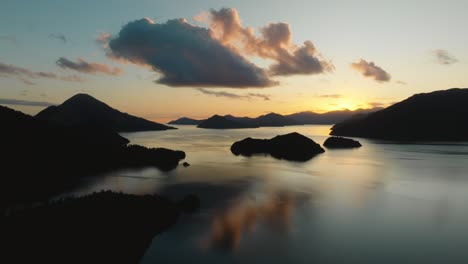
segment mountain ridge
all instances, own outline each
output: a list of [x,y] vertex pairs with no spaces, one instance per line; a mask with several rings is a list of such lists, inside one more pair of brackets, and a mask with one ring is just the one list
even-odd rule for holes
[[177,129],[172,127],[161,124],[125,113],[111,107],[105,103],[87,94],[80,93],[71,97],[58,106],[50,106],[38,113],[35,117],[39,119],[66,126],[84,126],[104,128],[116,132],[130,132],[143,131],[162,130]]
[[[371,109],[341,110],[332,111],[324,113],[317,113],[310,111],[306,111],[285,115],[278,114],[273,112],[255,117],[237,117],[229,114],[221,117],[227,118],[226,119],[244,123],[246,127],[276,127],[296,125],[319,124],[335,124],[343,121],[357,115],[364,115],[384,108],[371,108]],[[199,125],[208,119],[194,119],[186,117],[181,118],[168,122],[168,124],[179,125]],[[214,115],[211,117],[218,116],[222,116],[220,115]]]
[[428,93],[424,93],[416,94],[389,107],[366,116],[348,120],[337,124],[332,129],[331,135],[357,137],[387,140],[410,141],[459,141],[468,140],[468,88],[454,88],[452,89],[435,91]]

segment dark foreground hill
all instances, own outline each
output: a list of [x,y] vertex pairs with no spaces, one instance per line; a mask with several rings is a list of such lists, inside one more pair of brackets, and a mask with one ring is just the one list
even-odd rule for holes
[[62,191],[80,177],[109,170],[132,167],[154,166],[163,170],[170,170],[176,167],[181,159],[185,158],[185,152],[159,148],[150,149],[135,145],[127,145],[129,141],[112,131],[85,127],[68,127],[50,123],[8,108],[0,106],[0,120],[2,124],[0,131],[0,136],[3,140],[2,147],[2,171],[0,179],[0,207],[13,202],[28,201]]
[[97,127],[110,130],[117,132],[132,132],[139,131],[162,130],[175,129],[175,128],[154,122],[150,121],[121,112],[96,99],[89,95],[85,94],[78,94],[66,100],[63,104],[56,106],[50,106],[37,114],[36,118],[57,124],[69,126],[85,125],[91,127]]
[[450,89],[428,93],[417,94],[405,100],[377,112],[359,118],[355,118],[335,125],[332,129],[331,135],[359,137],[377,139],[407,141],[461,141],[468,140],[468,89]]
[[138,263],[155,235],[162,232],[175,224],[181,212],[192,212],[199,208],[199,199],[193,195],[186,196],[182,201],[175,203],[156,195],[137,196],[106,191],[78,198],[68,198],[25,209],[10,211],[7,215],[1,214],[0,219],[2,223],[0,240],[3,246],[0,262],[5,263]]

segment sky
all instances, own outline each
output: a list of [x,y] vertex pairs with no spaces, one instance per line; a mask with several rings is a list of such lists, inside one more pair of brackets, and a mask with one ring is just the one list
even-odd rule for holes
[[324,112],[341,109],[371,108],[377,106],[386,106],[418,93],[457,87],[468,87],[467,63],[468,53],[468,36],[466,32],[468,1],[453,0],[437,1],[426,0],[398,1],[357,0],[353,1],[273,0],[240,1],[216,0],[142,0],[138,1],[110,0],[52,1],[2,0],[0,11],[0,104],[28,113],[34,114],[52,104],[58,104],[77,93],[87,93],[122,111],[164,123],[180,117],[204,118],[216,114],[232,114],[238,116],[256,116],[271,112],[286,114],[302,111]]

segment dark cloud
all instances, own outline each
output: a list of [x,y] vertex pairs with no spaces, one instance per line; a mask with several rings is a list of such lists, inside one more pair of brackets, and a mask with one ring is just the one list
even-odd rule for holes
[[0,98],[0,104],[7,105],[27,106],[43,106],[45,107],[50,106],[55,104],[47,102],[39,101],[21,100],[14,99]]
[[366,60],[362,59],[358,62],[354,63],[351,64],[352,68],[356,70],[366,77],[371,78],[378,82],[386,82],[390,81],[391,77],[391,75],[384,70],[373,62],[367,62]]
[[67,39],[65,35],[61,33],[57,33],[59,34],[51,34],[50,33],[49,38],[54,39],[56,39],[64,43],[65,44],[67,43]]
[[225,46],[218,40],[212,37],[210,30],[192,25],[182,19],[170,20],[162,24],[157,24],[147,18],[128,23],[123,27],[118,36],[110,40],[109,45],[112,55],[118,58],[123,58],[133,63],[149,65],[162,76],[156,82],[176,87],[184,86],[189,87],[198,87],[202,86],[209,87],[230,87],[239,88],[272,86],[278,84],[269,78],[264,70],[258,67],[230,48]]
[[251,55],[257,56],[275,61],[276,63],[270,66],[269,73],[273,75],[319,74],[333,71],[335,66],[329,61],[325,60],[315,47],[311,41],[305,41],[302,46],[296,45],[292,43],[292,33],[289,24],[285,23],[271,23],[264,27],[260,28],[261,37],[257,37],[254,33],[254,29],[245,27],[241,23],[240,18],[236,9],[228,8],[222,8],[221,10],[210,10],[211,20],[210,27],[214,36],[224,44],[233,47],[238,51]]
[[0,77],[14,77],[18,79],[24,83],[30,85],[35,85],[30,79],[44,78],[75,82],[81,82],[85,81],[80,77],[75,75],[64,76],[60,76],[54,73],[48,72],[37,72],[24,68],[9,64],[5,64],[0,62]]
[[448,51],[440,49],[439,49],[432,51],[433,56],[435,57],[435,61],[439,64],[446,65],[450,65],[458,62],[458,59],[448,53]]
[[331,98],[336,99],[344,97],[340,94],[325,94],[323,95],[319,95],[316,97],[325,98]]
[[243,95],[222,91],[213,91],[201,88],[197,89],[204,94],[210,95],[218,97],[224,97],[234,99],[257,99],[270,100],[270,96],[268,95],[256,93],[250,93]]
[[82,59],[78,59],[77,62],[75,62],[63,57],[62,57],[57,60],[56,64],[62,68],[74,70],[83,73],[91,74],[95,74],[100,73],[110,75],[119,75],[122,73],[122,69],[117,67],[113,68],[109,66],[104,64],[94,63],[88,62]]

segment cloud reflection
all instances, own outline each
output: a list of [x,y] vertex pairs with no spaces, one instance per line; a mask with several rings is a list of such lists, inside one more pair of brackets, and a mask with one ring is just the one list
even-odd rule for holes
[[263,228],[272,229],[278,233],[288,233],[290,229],[291,218],[297,205],[299,200],[297,196],[290,192],[282,192],[274,193],[274,192],[265,196],[265,199],[255,199],[252,197],[244,197],[227,209],[215,214],[212,220],[211,229],[207,239],[203,241],[206,247],[211,248],[220,249],[226,251],[235,251],[239,246],[243,236],[247,233],[254,233],[259,225]]

